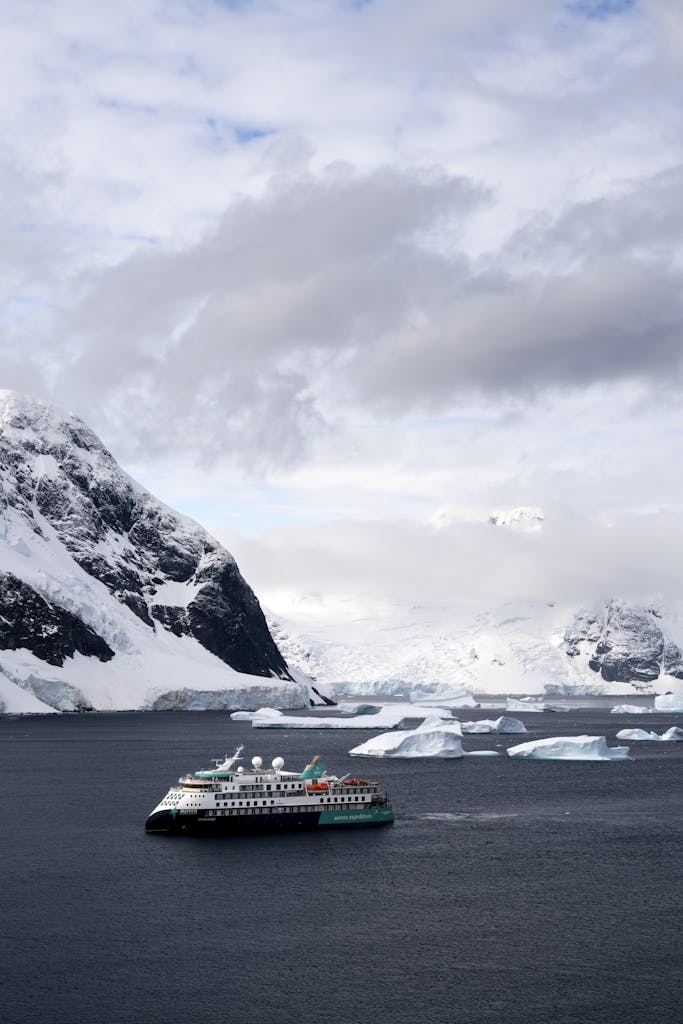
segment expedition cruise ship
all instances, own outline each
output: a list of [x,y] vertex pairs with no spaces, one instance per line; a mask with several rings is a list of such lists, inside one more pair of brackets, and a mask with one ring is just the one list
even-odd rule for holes
[[394,814],[386,793],[380,792],[378,782],[349,776],[338,777],[328,773],[317,756],[300,772],[283,771],[284,759],[276,756],[270,768],[264,767],[261,757],[252,757],[251,769],[236,766],[243,748],[239,747],[233,756],[217,760],[213,769],[198,771],[181,777],[149,815],[145,825],[146,831],[156,833],[221,835],[275,830],[355,825],[375,825],[392,823]]

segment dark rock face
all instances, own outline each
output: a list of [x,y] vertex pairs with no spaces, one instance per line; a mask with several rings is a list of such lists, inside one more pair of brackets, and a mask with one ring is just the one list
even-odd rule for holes
[[[270,634],[257,599],[240,574],[232,556],[200,526],[169,509],[129,478],[85,423],[41,403],[3,392],[0,396],[0,539],[5,518],[21,523],[20,533],[60,544],[87,575],[101,582],[120,605],[124,605],[154,633],[160,629],[193,637],[224,662],[239,672],[291,680],[289,670]],[[0,628],[5,645],[26,646],[42,659],[56,665],[76,650],[101,658],[115,655],[100,636],[66,610],[53,607],[30,587],[17,589],[18,579],[6,601],[9,613]],[[30,637],[32,620],[42,625],[42,635]],[[180,593],[175,585],[186,583],[188,588]]]
[[[177,636],[188,635],[195,637],[205,648],[238,671],[266,675],[273,671],[282,678],[289,678],[287,666],[269,632],[260,606],[253,592],[243,581],[234,563],[226,563],[219,569],[207,574],[204,570],[199,574],[205,581],[195,597],[186,608],[160,605],[152,605],[152,616]],[[259,666],[263,671],[256,672],[254,666]]]
[[64,608],[48,601],[26,584],[10,574],[0,574],[0,649],[7,650],[26,648],[42,660],[53,665],[62,666],[66,657],[71,657],[77,652],[87,656],[93,656],[104,662],[114,657],[114,653],[104,640],[88,626]]
[[683,657],[678,646],[665,636],[657,620],[659,616],[655,610],[641,608],[611,600],[600,613],[581,611],[565,634],[565,650],[570,657],[588,655],[588,666],[606,681],[651,684],[662,672],[683,679]]

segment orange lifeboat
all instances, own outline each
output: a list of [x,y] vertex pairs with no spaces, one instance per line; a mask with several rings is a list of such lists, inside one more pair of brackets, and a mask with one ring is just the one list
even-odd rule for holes
[[326,792],[330,789],[327,783],[313,783],[306,786],[307,792]]

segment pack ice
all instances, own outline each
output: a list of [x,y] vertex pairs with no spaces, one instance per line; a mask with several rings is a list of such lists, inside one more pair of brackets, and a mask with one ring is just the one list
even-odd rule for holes
[[629,760],[629,747],[608,747],[605,736],[591,736],[583,735],[571,737],[554,737],[526,742],[509,748],[507,752],[510,757],[546,760],[585,760],[592,761]]

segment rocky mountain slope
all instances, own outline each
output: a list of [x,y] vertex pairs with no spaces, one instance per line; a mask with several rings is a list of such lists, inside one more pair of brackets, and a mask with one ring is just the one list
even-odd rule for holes
[[289,669],[269,631],[257,599],[240,574],[232,556],[199,525],[166,507],[124,473],[97,437],[82,421],[47,405],[11,392],[0,391],[0,710],[26,710],[148,707],[245,707],[268,703],[283,707],[307,706],[310,700],[323,701],[303,674]]

